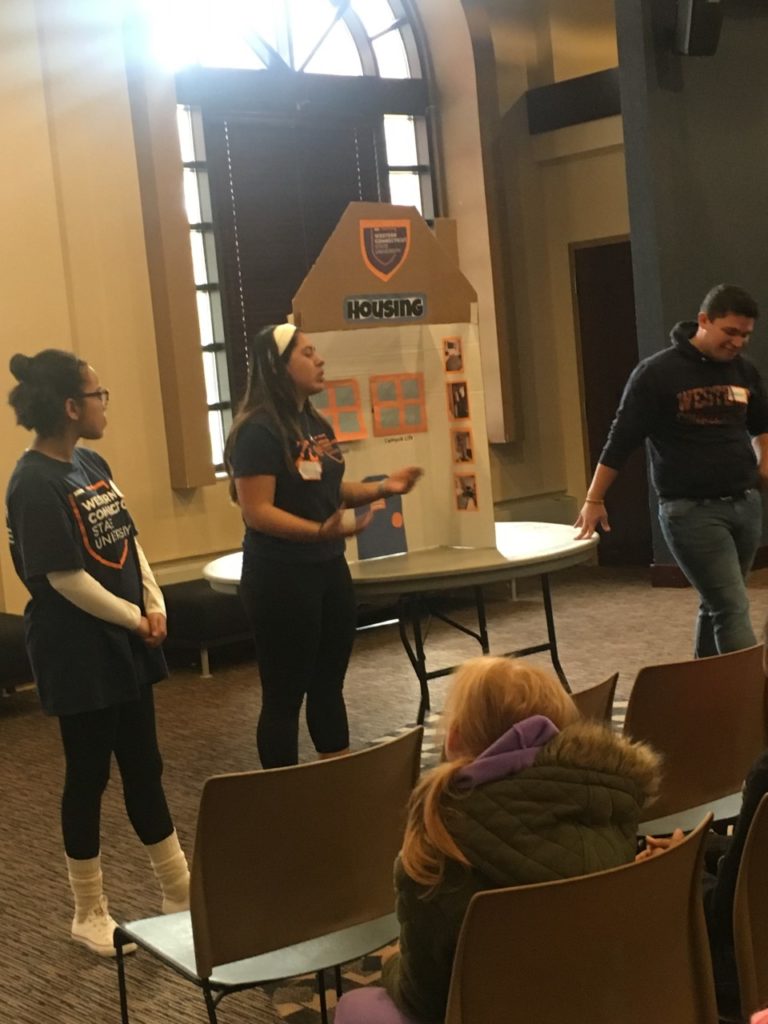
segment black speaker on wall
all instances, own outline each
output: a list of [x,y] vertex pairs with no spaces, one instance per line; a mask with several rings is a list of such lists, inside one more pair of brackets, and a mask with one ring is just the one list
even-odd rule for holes
[[716,51],[721,31],[723,14],[721,0],[678,0],[677,11],[676,52],[690,56],[712,56]]

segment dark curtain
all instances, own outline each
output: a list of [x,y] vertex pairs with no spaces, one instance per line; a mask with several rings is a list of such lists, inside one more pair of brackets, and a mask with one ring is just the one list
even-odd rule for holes
[[244,391],[247,372],[249,339],[265,324],[283,322],[290,311],[293,297],[350,201],[387,201],[386,162],[379,159],[380,120],[296,114],[292,119],[247,115],[225,116],[203,110],[203,117],[215,240],[218,260],[233,403],[237,404]]

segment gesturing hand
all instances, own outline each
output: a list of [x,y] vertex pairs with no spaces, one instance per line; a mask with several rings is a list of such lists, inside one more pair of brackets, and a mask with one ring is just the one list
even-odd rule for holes
[[409,493],[423,474],[423,469],[415,466],[404,467],[391,473],[383,483],[385,494],[405,494]]
[[344,518],[345,508],[342,506],[321,524],[317,536],[318,541],[341,539],[357,535],[369,525],[373,517],[373,512],[369,507],[363,515],[348,520]]

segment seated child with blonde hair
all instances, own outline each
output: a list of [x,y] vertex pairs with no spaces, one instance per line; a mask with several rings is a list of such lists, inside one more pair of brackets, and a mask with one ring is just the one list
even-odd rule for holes
[[383,987],[355,991],[343,996],[336,1011],[335,1024],[424,1024],[443,1021],[454,954],[464,914],[473,894],[484,890],[563,879],[610,868],[632,861],[636,852],[636,834],[642,808],[654,797],[659,785],[659,759],[648,747],[628,741],[601,723],[581,719],[570,697],[553,675],[524,661],[485,657],[466,662],[455,674],[445,708],[446,761],[421,778],[412,795],[403,846],[394,869],[400,934],[399,952],[384,965]]

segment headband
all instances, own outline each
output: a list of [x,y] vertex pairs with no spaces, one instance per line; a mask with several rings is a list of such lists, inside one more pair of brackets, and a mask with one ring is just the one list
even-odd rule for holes
[[278,352],[281,357],[284,355],[291,344],[298,330],[294,324],[284,323],[277,326],[273,329],[272,333]]

